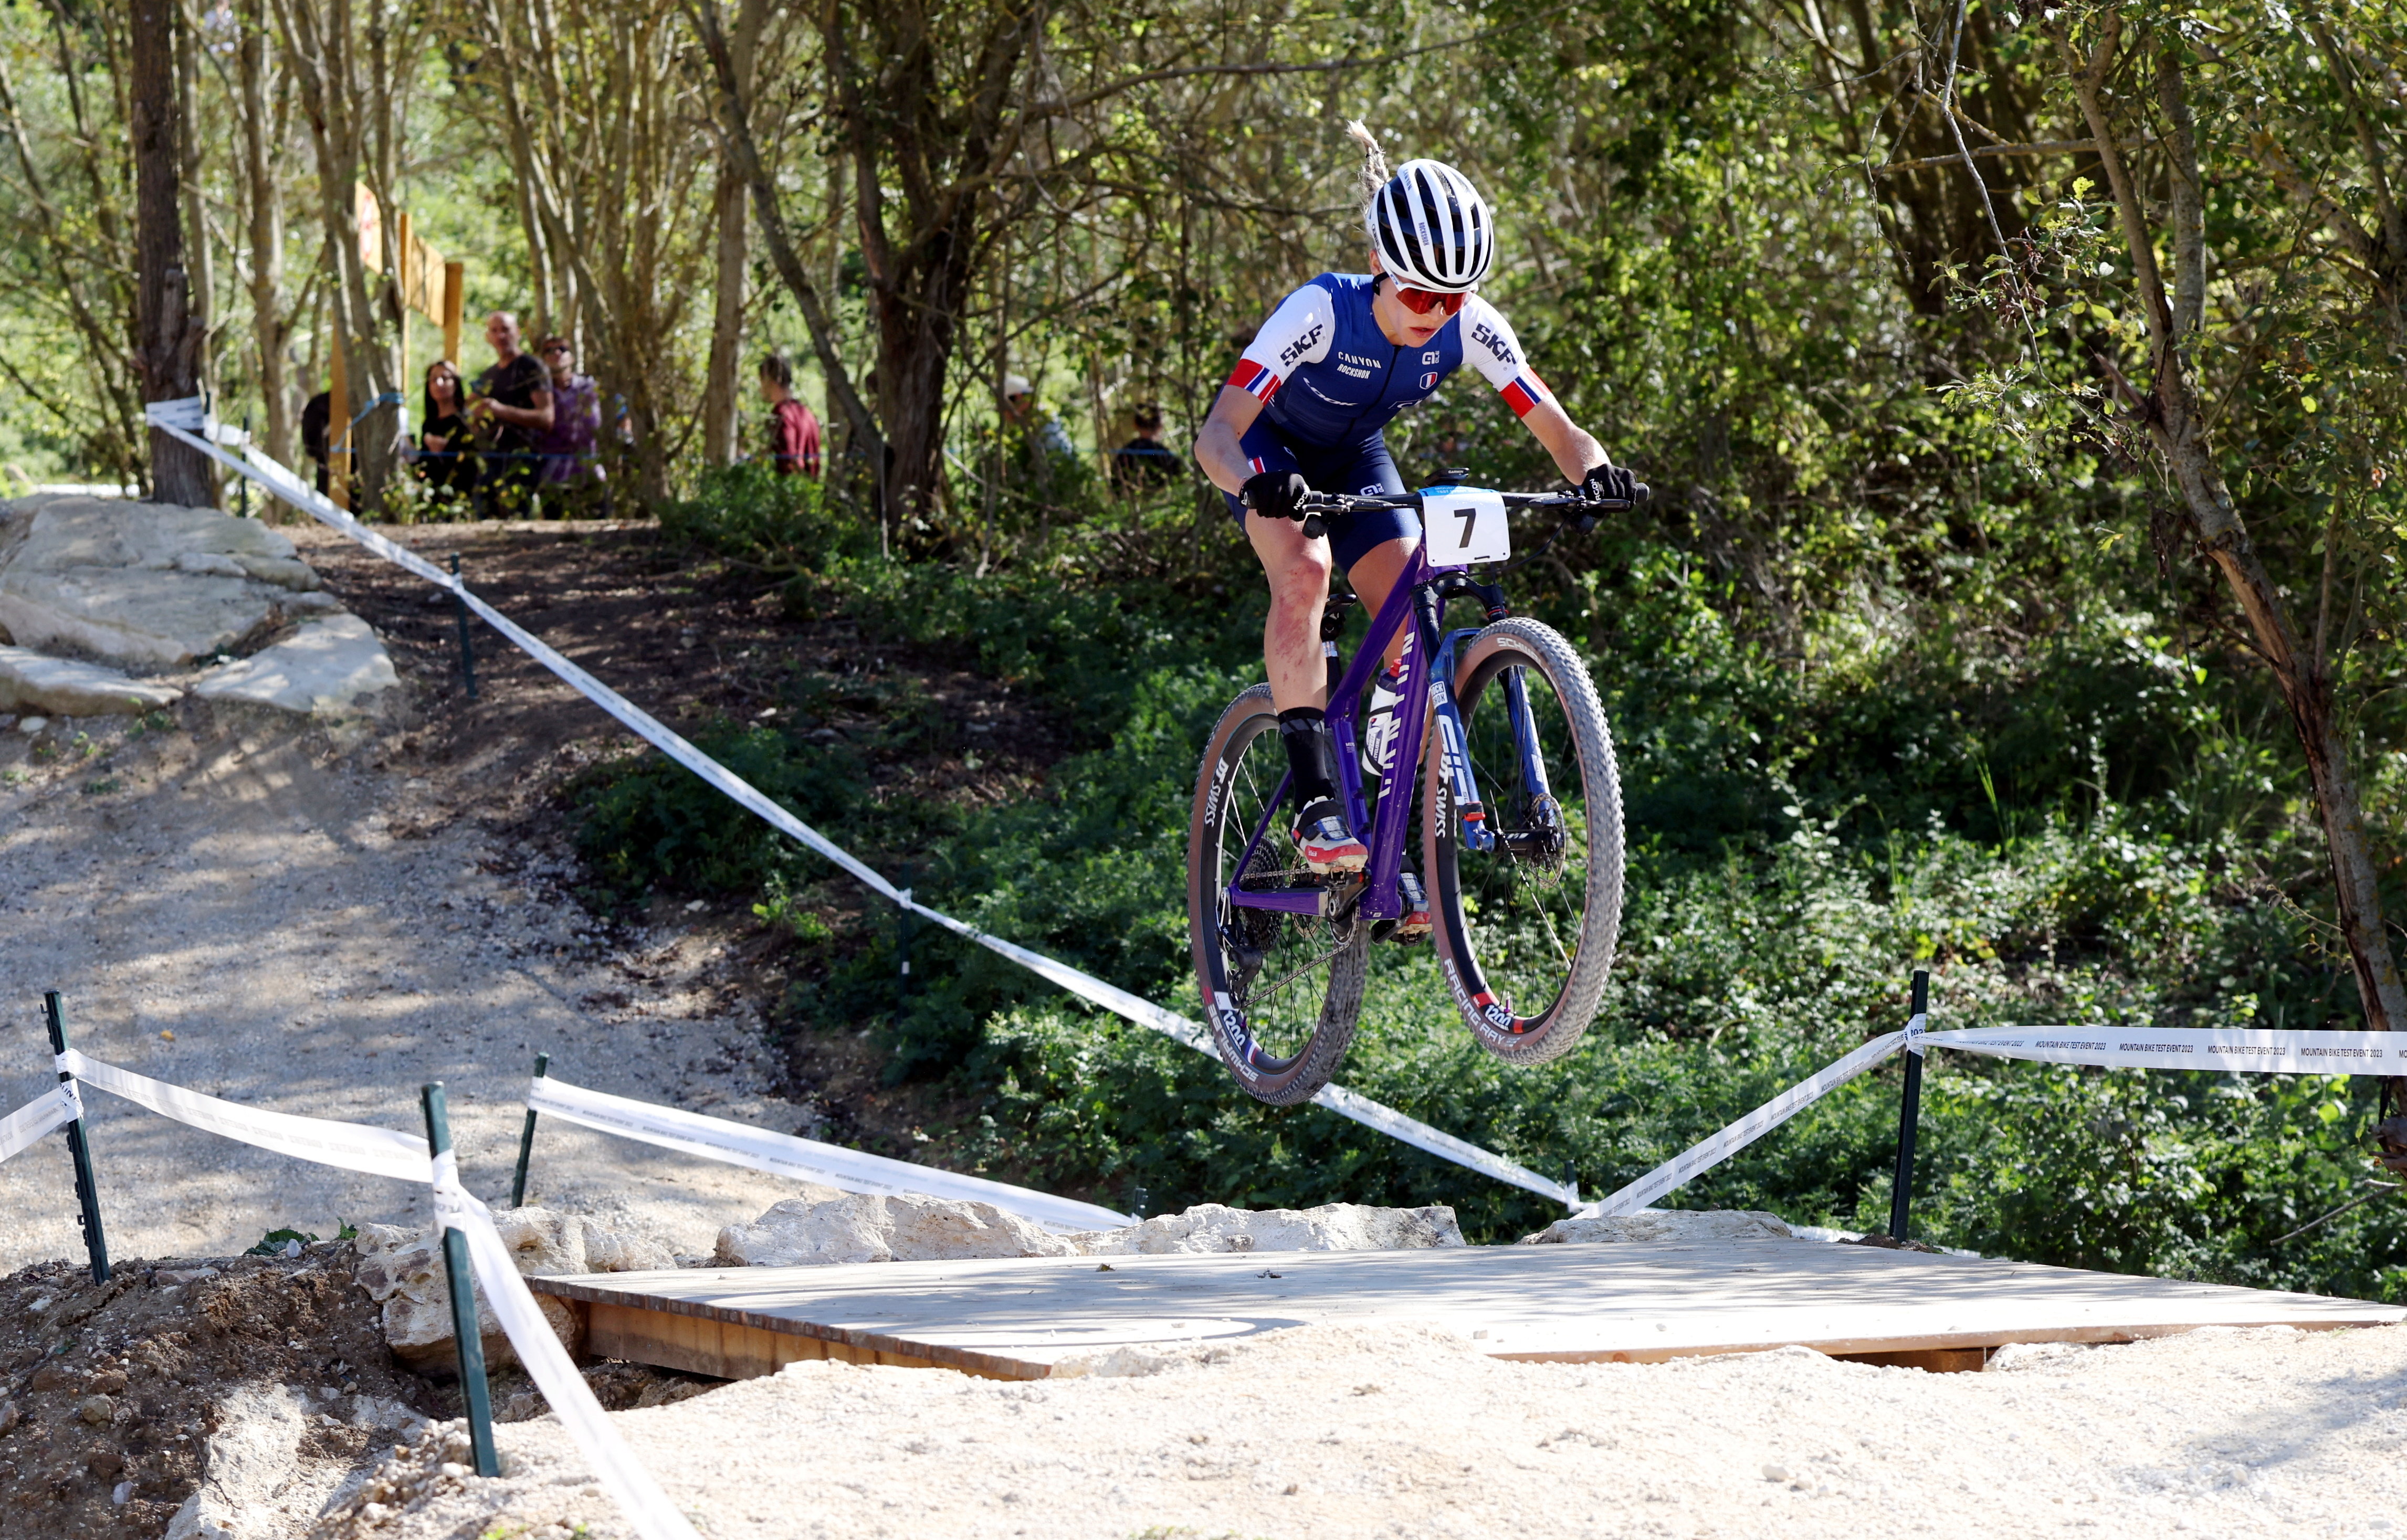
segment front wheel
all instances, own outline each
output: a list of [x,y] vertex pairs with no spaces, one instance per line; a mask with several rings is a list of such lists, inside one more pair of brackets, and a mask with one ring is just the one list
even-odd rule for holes
[[[1288,766],[1269,688],[1260,684],[1239,695],[1216,725],[1200,768],[1189,844],[1190,939],[1198,983],[1219,1052],[1242,1090],[1266,1104],[1287,1106],[1308,1101],[1332,1077],[1350,1045],[1363,996],[1370,924],[1359,918],[1360,879],[1317,877],[1304,866],[1291,838],[1292,817],[1281,795]],[[1314,913],[1253,907],[1232,902],[1232,889],[1303,896]]]
[[[1622,904],[1623,827],[1617,762],[1609,729],[1587,668],[1562,635],[1534,620],[1515,617],[1491,625],[1469,641],[1457,664],[1455,696],[1478,799],[1476,807],[1460,806],[1436,742],[1428,754],[1423,841],[1436,949],[1446,982],[1469,1027],[1485,1048],[1511,1063],[1548,1062],[1574,1048],[1595,1015],[1614,955]],[[1466,826],[1487,830],[1490,847],[1473,850],[1463,837]]]

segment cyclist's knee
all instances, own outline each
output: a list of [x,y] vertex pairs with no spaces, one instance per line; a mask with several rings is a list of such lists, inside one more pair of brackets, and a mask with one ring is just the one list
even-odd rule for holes
[[1266,567],[1274,600],[1285,603],[1317,602],[1327,593],[1333,566],[1325,542],[1313,542],[1282,562]]

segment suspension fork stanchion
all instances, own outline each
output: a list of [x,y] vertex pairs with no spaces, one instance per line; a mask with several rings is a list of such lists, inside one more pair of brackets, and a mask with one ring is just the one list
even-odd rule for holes
[[1512,723],[1524,789],[1532,800],[1552,797],[1534,720],[1530,710],[1524,666],[1515,664],[1503,670],[1506,701]]
[[1460,631],[1448,634],[1438,648],[1433,663],[1431,695],[1441,753],[1441,768],[1452,791],[1460,821],[1460,839],[1465,848],[1481,852],[1491,848],[1494,843],[1494,833],[1488,829],[1469,755],[1466,732],[1452,685],[1457,643],[1474,632]]

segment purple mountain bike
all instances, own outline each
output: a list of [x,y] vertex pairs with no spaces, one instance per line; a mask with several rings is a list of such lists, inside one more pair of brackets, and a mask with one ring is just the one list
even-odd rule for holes
[[[1189,843],[1190,938],[1198,979],[1220,1054],[1242,1088],[1261,1102],[1287,1106],[1309,1100],[1333,1077],[1356,1032],[1373,942],[1387,939],[1404,912],[1407,828],[1418,801],[1420,859],[1440,971],[1464,1020],[1482,1047],[1513,1064],[1542,1064],[1572,1049],[1594,1017],[1616,948],[1622,898],[1624,826],[1610,730],[1586,667],[1569,642],[1545,624],[1511,615],[1502,589],[1471,574],[1509,555],[1508,509],[1552,509],[1585,525],[1599,512],[1631,506],[1572,493],[1519,494],[1448,486],[1387,497],[1313,493],[1303,505],[1305,534],[1316,535],[1322,513],[1407,507],[1420,515],[1425,536],[1348,668],[1336,645],[1349,594],[1331,600],[1321,624],[1342,793],[1372,855],[1364,873],[1316,876],[1293,848],[1288,764],[1268,685],[1246,690],[1218,719],[1199,769]],[[1404,630],[1403,679],[1384,776],[1366,769],[1359,746],[1366,689],[1398,631]],[[1445,606],[1460,598],[1482,606],[1485,629],[1444,630]]]

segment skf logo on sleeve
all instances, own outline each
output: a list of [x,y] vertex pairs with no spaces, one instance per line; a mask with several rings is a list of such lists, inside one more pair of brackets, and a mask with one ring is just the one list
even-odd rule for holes
[[1278,357],[1282,368],[1289,366],[1309,352],[1319,341],[1325,329],[1324,323],[1317,321],[1305,334],[1281,349]]
[[1514,350],[1489,324],[1484,321],[1475,326],[1471,334],[1473,341],[1486,347],[1499,362],[1510,366],[1517,365],[1517,358]]

